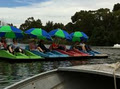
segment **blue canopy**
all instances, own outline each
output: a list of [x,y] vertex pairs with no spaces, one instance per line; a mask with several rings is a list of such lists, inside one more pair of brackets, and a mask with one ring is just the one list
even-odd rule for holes
[[89,37],[83,32],[81,32],[83,36],[81,38],[82,40],[87,41],[87,40]]

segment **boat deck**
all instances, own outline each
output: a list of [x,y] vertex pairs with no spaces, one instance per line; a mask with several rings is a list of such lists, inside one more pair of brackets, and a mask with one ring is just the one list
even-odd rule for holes
[[113,77],[115,75],[113,75],[115,71],[115,73],[116,77],[120,78],[120,67],[119,69],[120,65],[118,68],[118,64],[97,64],[93,65],[83,65],[79,66],[65,67],[58,68],[58,71],[68,71],[73,72],[71,71],[76,72],[78,72],[89,73],[102,75],[107,76]]

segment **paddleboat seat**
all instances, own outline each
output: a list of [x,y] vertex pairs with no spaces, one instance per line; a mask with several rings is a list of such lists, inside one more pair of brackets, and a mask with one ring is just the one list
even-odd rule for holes
[[83,56],[91,56],[87,53],[85,53],[78,50],[71,50],[82,55]]
[[6,50],[0,50],[0,57],[13,59],[28,59],[29,57],[24,54],[20,53],[15,53],[14,55],[8,51]]
[[76,52],[75,52],[72,50],[67,50],[67,52],[74,54],[77,56],[82,56],[80,53]]
[[60,56],[55,54],[51,52],[47,52],[44,54],[46,54],[52,57],[60,57]]
[[64,54],[55,50],[51,51],[51,52],[60,56],[61,57],[69,57],[69,55]]
[[50,52],[47,52],[45,53],[34,50],[31,51],[31,52],[39,56],[46,57],[47,58],[51,57],[49,58],[53,57],[51,58],[58,57],[60,56],[54,54]]
[[102,53],[92,50],[87,52],[92,55],[92,54],[97,55]]
[[42,58],[42,57],[35,54],[27,50],[24,50],[25,54],[26,55],[31,59],[38,59]]
[[92,50],[87,52],[86,52],[82,50],[80,50],[81,52],[86,53],[92,56],[94,56],[102,53],[95,51]]
[[[35,50],[31,50],[31,52],[39,56],[48,58],[51,57],[49,58],[53,57],[51,58],[60,57],[60,56],[55,54],[51,52],[47,52],[45,53]],[[29,50],[29,46],[26,46],[25,49],[28,50]]]
[[58,49],[56,49],[57,51],[70,56],[81,56],[81,55],[72,51],[66,51]]

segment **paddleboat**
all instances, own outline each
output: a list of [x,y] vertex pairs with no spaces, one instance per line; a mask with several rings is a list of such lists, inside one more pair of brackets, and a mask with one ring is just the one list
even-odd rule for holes
[[0,50],[0,59],[3,61],[7,61],[12,63],[17,62],[28,62],[43,61],[62,61],[69,60],[67,61],[72,60],[84,60],[96,58],[106,58],[109,56],[106,54],[97,54],[94,56],[87,54],[83,53],[83,52],[71,50],[67,51],[59,50],[54,50],[50,52],[43,53],[38,51],[34,51],[24,50],[24,53],[17,53],[13,54],[6,50]]

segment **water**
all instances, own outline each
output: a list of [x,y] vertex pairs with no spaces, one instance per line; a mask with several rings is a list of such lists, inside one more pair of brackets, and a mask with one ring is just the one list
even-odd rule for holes
[[42,72],[47,71],[60,67],[65,67],[77,65],[81,65],[94,64],[113,63],[120,61],[120,49],[113,49],[109,47],[93,47],[93,49],[94,49],[101,52],[102,53],[107,53],[109,56],[109,58],[105,59],[90,59],[86,61],[64,61],[56,62],[58,61],[54,62],[43,62],[27,63],[17,63],[11,64],[6,62],[2,62],[1,60],[0,64],[0,89],[4,89],[3,88],[12,84],[16,82],[24,79],[34,75]]

